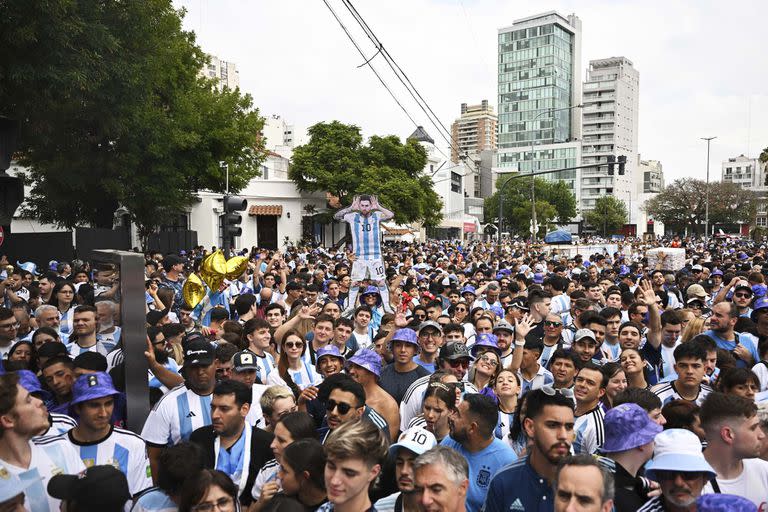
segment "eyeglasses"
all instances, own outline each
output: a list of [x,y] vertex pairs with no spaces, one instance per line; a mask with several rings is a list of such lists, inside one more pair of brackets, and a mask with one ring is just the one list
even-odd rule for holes
[[739,298],[751,298],[752,296],[752,294],[746,293],[734,293],[734,297]]
[[469,364],[469,360],[465,359],[459,359],[455,360],[450,360],[448,361],[450,366],[454,368],[462,367],[463,368],[468,368],[470,363]]
[[284,343],[284,347],[287,348],[303,348],[305,343],[301,342],[290,342],[290,341]]
[[486,363],[494,367],[498,366],[499,362],[498,360],[494,358],[489,356],[484,355],[479,358],[479,361],[481,361]]
[[573,399],[574,395],[573,389],[565,388],[555,388],[550,385],[545,385],[540,388],[546,395],[551,396],[555,396],[557,393],[567,398]]
[[550,321],[544,321],[544,326],[547,327],[559,327],[563,325],[562,322]]
[[234,509],[234,502],[233,498],[229,497],[223,497],[214,502],[206,502],[192,507],[191,510],[195,512],[213,512],[215,509],[227,511]]
[[342,402],[337,402],[333,400],[329,399],[326,403],[326,410],[331,413],[334,409],[338,410],[339,414],[346,415],[353,407],[352,405]]
[[465,312],[468,310],[465,308],[456,308],[455,311],[458,312]]

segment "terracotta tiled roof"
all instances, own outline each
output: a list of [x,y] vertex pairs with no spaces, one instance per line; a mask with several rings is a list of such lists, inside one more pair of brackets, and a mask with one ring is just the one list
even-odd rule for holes
[[382,225],[383,229],[385,230],[387,234],[392,235],[399,235],[412,234],[414,231],[408,228],[399,228],[389,227],[383,224]]
[[265,215],[278,216],[282,216],[283,208],[281,205],[251,205],[248,211],[248,216]]

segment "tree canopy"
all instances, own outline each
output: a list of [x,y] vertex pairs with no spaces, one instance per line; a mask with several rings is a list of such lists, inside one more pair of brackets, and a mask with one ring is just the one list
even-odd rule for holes
[[627,221],[628,215],[627,209],[624,203],[612,195],[606,195],[598,198],[595,202],[595,207],[591,210],[584,212],[584,216],[587,223],[605,236],[618,233]]
[[[705,181],[688,178],[683,178],[674,181],[657,195],[646,202],[643,208],[652,217],[677,230],[689,229],[694,232],[703,232],[706,214],[707,185]],[[719,224],[752,223],[755,217],[757,204],[757,197],[754,191],[742,188],[738,185],[730,182],[710,182],[709,187],[709,217],[710,225]]]
[[[498,219],[499,195],[498,190],[502,190],[502,210],[504,225],[503,229],[511,233],[526,236],[530,234],[530,223],[532,218],[531,195],[531,177],[525,177],[515,178],[504,176],[497,181],[497,192],[484,200],[484,218],[489,219]],[[563,224],[567,223],[576,216],[576,200],[566,182],[535,178],[535,192],[537,221],[540,234],[548,229],[554,224]]]
[[249,97],[236,90],[221,90],[199,73],[209,59],[195,43],[194,34],[181,29],[182,12],[174,9],[170,0],[148,0],[141,2],[101,2],[96,0],[35,2],[12,0],[0,4],[0,116],[20,120],[18,163],[28,167],[27,183],[33,186],[26,213],[48,222],[69,228],[84,224],[112,228],[114,211],[121,205],[127,208],[142,237],[191,204],[196,190],[224,191],[224,161],[229,165],[231,191],[239,190],[258,174],[259,163],[264,158],[263,145],[258,136],[263,124]]
[[302,192],[323,191],[338,197],[342,206],[348,206],[356,194],[376,194],[381,204],[395,212],[395,222],[402,223],[421,221],[426,227],[440,224],[442,203],[438,194],[434,191],[431,177],[423,172],[427,161],[426,151],[416,140],[408,140],[404,143],[396,136],[373,136],[365,144],[359,127],[334,121],[318,123],[308,129],[310,141],[294,150],[289,176]]

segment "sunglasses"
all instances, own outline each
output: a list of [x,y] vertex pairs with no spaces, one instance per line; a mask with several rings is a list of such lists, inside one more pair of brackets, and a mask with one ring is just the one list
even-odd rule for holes
[[291,341],[284,343],[284,347],[289,348],[303,348],[305,343],[301,342],[289,342]]
[[414,315],[415,318],[422,320],[426,318],[426,315]]
[[555,396],[557,393],[567,398],[574,398],[574,393],[572,389],[566,388],[555,388],[550,385],[545,385],[540,388],[546,395],[551,396]]
[[455,311],[460,312],[465,312],[468,310],[465,308],[456,308]]
[[752,296],[752,294],[746,293],[736,293],[735,292],[734,297],[739,298],[751,298]]
[[559,327],[563,325],[562,322],[550,321],[545,321],[544,324],[545,327]]
[[326,403],[326,410],[329,412],[333,412],[334,408],[338,410],[339,414],[345,415],[354,407],[347,403],[341,402],[337,402],[333,400],[329,399]]
[[498,366],[499,362],[498,360],[489,356],[481,356],[478,360],[486,363],[493,367],[494,367]]
[[450,360],[449,363],[451,367],[456,368],[460,367],[464,368],[468,368],[470,363],[469,360],[463,359],[458,359],[456,360]]
[[685,481],[690,481],[694,480],[698,478],[702,475],[702,472],[690,471],[662,470],[656,470],[655,473],[660,481],[665,480],[674,480],[679,474]]

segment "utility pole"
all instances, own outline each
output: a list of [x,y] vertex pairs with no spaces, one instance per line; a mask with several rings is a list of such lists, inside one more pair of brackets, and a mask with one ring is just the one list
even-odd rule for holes
[[709,197],[710,189],[709,185],[710,167],[710,147],[711,141],[718,136],[714,136],[710,137],[704,137],[700,140],[707,140],[707,168],[706,172],[705,209],[705,247],[709,246],[708,245],[709,231]]

